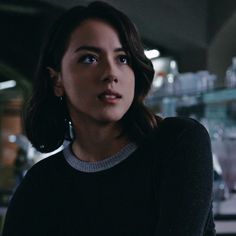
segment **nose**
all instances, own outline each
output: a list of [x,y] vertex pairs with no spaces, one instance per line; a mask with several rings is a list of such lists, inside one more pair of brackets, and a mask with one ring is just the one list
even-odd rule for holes
[[101,79],[104,82],[111,83],[115,82],[113,83],[118,83],[119,81],[118,76],[118,72],[116,67],[115,62],[114,62],[111,60],[107,59],[104,63],[103,67],[103,71]]
[[118,79],[117,76],[110,74],[112,75],[108,75],[105,77],[103,77],[102,81],[112,83],[112,82],[117,83],[118,83]]

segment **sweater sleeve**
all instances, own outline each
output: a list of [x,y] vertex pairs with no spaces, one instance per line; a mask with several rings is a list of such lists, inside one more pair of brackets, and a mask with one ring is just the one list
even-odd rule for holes
[[40,209],[39,195],[37,198],[37,193],[33,176],[28,172],[23,180],[19,186],[16,190],[10,202],[6,216],[5,222],[4,224],[2,236],[17,236],[22,235],[26,236],[35,235],[34,230],[36,226],[36,221],[37,209]]
[[[158,224],[156,229],[155,236],[175,236],[179,235],[184,236],[201,236],[206,235],[210,236],[215,235],[214,224],[212,220],[212,212],[211,208],[212,196],[213,171],[211,147],[209,136],[206,130],[202,125],[195,121],[191,121],[177,136],[173,143],[170,142],[168,148],[168,155],[164,156],[159,173],[158,189],[159,195]],[[171,132],[166,136],[171,135]]]

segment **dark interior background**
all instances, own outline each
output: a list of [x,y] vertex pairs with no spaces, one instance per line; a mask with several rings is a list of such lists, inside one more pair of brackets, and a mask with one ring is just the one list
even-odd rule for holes
[[[162,56],[170,56],[176,59],[179,66],[180,72],[193,72],[206,69],[222,78],[224,77],[225,71],[231,62],[231,58],[236,55],[236,0],[145,0],[106,0],[110,3],[125,12],[135,23],[139,29],[145,45],[149,48],[158,48],[161,52]],[[0,0],[0,62],[4,63],[16,69],[23,74],[30,80],[32,79],[39,52],[41,42],[43,39],[45,30],[52,21],[66,9],[78,4],[87,4],[92,1],[84,0],[46,0],[42,1],[34,0]]]

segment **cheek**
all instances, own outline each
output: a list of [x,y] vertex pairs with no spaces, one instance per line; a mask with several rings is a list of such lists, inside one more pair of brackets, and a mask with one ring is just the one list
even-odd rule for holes
[[135,76],[133,72],[133,70],[130,74],[129,78],[130,78],[128,82],[128,86],[127,86],[129,89],[131,94],[133,94],[135,89]]
[[128,102],[128,103],[132,103],[133,99],[134,99],[135,89],[135,79],[133,74],[130,74],[128,81],[127,79],[125,86],[124,84],[125,88],[126,94],[129,101]]

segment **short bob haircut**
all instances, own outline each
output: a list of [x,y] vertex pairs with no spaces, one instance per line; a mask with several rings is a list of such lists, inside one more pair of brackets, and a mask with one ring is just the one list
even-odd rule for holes
[[151,61],[145,56],[143,46],[138,32],[135,26],[125,14],[106,3],[97,1],[85,6],[77,6],[65,12],[54,24],[50,30],[48,36],[42,49],[34,83],[32,96],[28,104],[25,115],[25,126],[26,134],[34,147],[41,152],[50,152],[60,147],[68,135],[68,123],[70,120],[65,101],[55,96],[53,86],[53,82],[48,71],[47,67],[50,67],[57,71],[61,71],[61,61],[69,43],[70,37],[73,31],[84,21],[90,19],[96,19],[101,20],[109,24],[117,30],[122,45],[125,49],[130,59],[130,65],[134,72],[135,76],[135,93],[133,102],[127,112],[120,121],[124,134],[128,136],[130,140],[138,144],[144,141],[145,137],[156,127],[161,119],[157,117],[144,106],[144,99],[150,88],[153,80],[154,72]]

